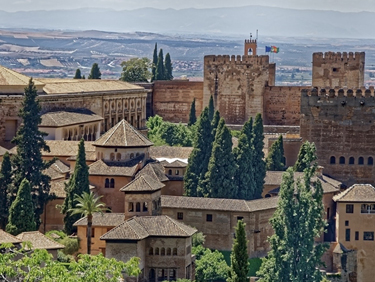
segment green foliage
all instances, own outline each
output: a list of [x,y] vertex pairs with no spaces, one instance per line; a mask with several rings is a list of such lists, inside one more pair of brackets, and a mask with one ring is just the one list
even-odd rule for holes
[[66,197],[64,200],[61,211],[64,215],[64,230],[67,234],[71,234],[78,229],[72,225],[80,218],[79,214],[73,215],[68,211],[76,207],[77,203],[74,199],[76,195],[81,196],[84,192],[89,193],[89,177],[88,166],[86,163],[85,148],[84,141],[85,140],[81,139],[78,148],[78,153],[75,166],[73,175],[71,177],[65,187]]
[[156,79],[154,80],[165,80],[165,69],[164,64],[163,49],[160,49],[159,53],[158,58],[156,69],[155,76]]
[[79,68],[77,68],[75,74],[74,78],[72,79],[82,79],[81,72]]
[[191,102],[191,106],[189,116],[188,126],[194,125],[195,124],[197,120],[196,116],[195,99],[194,97],[192,104]]
[[88,77],[88,79],[101,79],[101,73],[99,67],[97,63],[94,63],[92,66],[90,73]]
[[192,237],[192,247],[194,247],[203,246],[203,245],[205,241],[205,236],[202,232],[199,232],[195,233]]
[[198,259],[196,259],[196,281],[199,282],[213,281],[222,280],[226,280],[229,268],[224,259],[223,254],[216,250],[212,251],[209,249],[205,249],[203,255]]
[[307,141],[303,143],[301,147],[298,155],[297,160],[294,166],[294,170],[298,172],[303,172],[306,168],[310,166],[311,161],[315,161],[316,159],[316,151],[315,144],[308,141]]
[[240,138],[241,132],[242,131],[236,130],[231,130],[231,135],[236,138]]
[[66,237],[57,241],[65,246],[65,248],[61,251],[66,255],[73,255],[77,253],[79,249],[79,242],[77,238],[74,238]]
[[150,60],[146,57],[142,57],[144,58],[133,58],[127,61],[122,62],[121,65],[123,68],[123,70],[121,74],[120,80],[130,82],[148,82],[151,76],[151,72],[149,70],[150,66],[151,68],[151,64]]
[[151,81],[154,81],[156,78],[156,68],[158,60],[157,47],[157,43],[155,43],[155,47],[153,53],[152,70],[152,74]]
[[165,280],[162,282],[191,282],[191,280],[189,279],[179,279],[171,281]]
[[173,78],[172,72],[173,68],[172,65],[170,55],[168,52],[165,57],[165,80],[172,80]]
[[[269,239],[271,250],[268,254],[267,258],[263,261],[262,266],[258,274],[262,278],[258,281],[265,282],[282,282],[286,281],[307,282],[314,282],[323,280],[323,275],[318,268],[322,266],[321,257],[326,249],[326,244],[316,244],[315,239],[320,237],[324,230],[326,223],[322,216],[324,211],[322,200],[323,196],[323,190],[320,181],[311,182],[311,178],[314,176],[317,164],[315,163],[305,169],[303,179],[294,180],[294,173],[291,167],[283,174],[283,179],[280,189],[280,200],[276,211],[270,221],[275,233]],[[314,158],[307,158],[306,163],[311,163]]]
[[1,165],[0,176],[0,229],[6,230],[5,229],[8,220],[9,210],[11,204],[8,199],[9,199],[8,195],[10,191],[12,180],[12,169],[11,164],[10,157],[8,152],[6,152],[3,157],[3,161]]
[[209,116],[209,120],[212,121],[215,111],[214,104],[213,96],[211,95],[210,97],[208,109],[209,113],[208,111]]
[[256,276],[256,274],[259,270],[261,267],[262,263],[262,259],[260,258],[253,258],[249,259],[249,270],[248,277],[255,276]]
[[26,178],[22,181],[15,200],[12,204],[9,210],[9,218],[8,223],[6,226],[6,231],[13,235],[17,235],[23,232],[32,231],[36,230],[36,225],[34,215],[34,209],[32,200],[31,195],[31,190],[29,181]]
[[254,169],[254,174],[255,188],[254,192],[253,199],[261,198],[261,196],[263,189],[264,181],[266,174],[266,168],[264,158],[264,154],[263,150],[264,144],[263,125],[263,121],[261,115],[262,114],[257,114],[253,126],[253,136],[252,143],[254,155],[253,156],[253,161],[252,166]]
[[283,171],[285,166],[285,159],[283,145],[283,138],[281,134],[278,139],[271,145],[266,161],[266,169],[270,171]]

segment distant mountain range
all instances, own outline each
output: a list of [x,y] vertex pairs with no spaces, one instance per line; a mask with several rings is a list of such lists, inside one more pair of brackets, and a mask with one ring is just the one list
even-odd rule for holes
[[261,35],[274,36],[290,36],[322,38],[375,38],[375,32],[374,25],[375,13],[371,12],[345,13],[334,11],[306,10],[300,10],[258,6],[247,6],[245,7],[201,9],[183,9],[179,10],[171,9],[162,10],[151,8],[117,11],[106,9],[86,9],[18,12],[13,13],[0,11],[0,28],[10,28],[14,29],[21,28],[39,29],[86,30],[98,30],[120,32],[130,32],[137,31],[170,34],[210,35],[219,37],[224,36],[231,36],[235,38],[243,38],[258,29]]

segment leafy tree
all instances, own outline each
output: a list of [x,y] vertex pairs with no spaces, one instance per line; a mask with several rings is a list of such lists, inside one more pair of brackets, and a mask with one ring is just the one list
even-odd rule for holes
[[8,199],[8,195],[11,183],[12,183],[12,169],[11,164],[10,157],[8,152],[6,152],[3,157],[3,161],[1,165],[0,176],[0,229],[6,230],[5,229],[8,218],[10,204],[11,204]]
[[73,215],[68,211],[76,207],[77,203],[74,199],[75,199],[76,195],[81,196],[84,192],[89,193],[89,169],[86,163],[85,148],[84,141],[82,138],[78,146],[78,153],[77,157],[73,175],[71,177],[65,187],[66,197],[62,206],[61,212],[65,215],[64,218],[64,230],[67,234],[71,234],[76,231],[76,227],[72,225],[80,218],[80,214]]
[[209,118],[211,122],[214,116],[215,111],[214,104],[213,96],[211,95],[210,97],[208,109],[209,113]]
[[301,147],[298,155],[297,160],[294,166],[294,170],[298,172],[303,172],[305,168],[309,167],[311,161],[315,161],[316,159],[316,151],[315,144],[308,141],[307,141],[303,143]]
[[233,244],[231,256],[231,271],[229,272],[229,276],[228,282],[247,282],[248,280],[247,275],[249,271],[249,266],[247,250],[247,244],[245,227],[245,223],[240,219],[237,223],[235,234],[235,238]]
[[204,249],[204,253],[201,257],[196,259],[196,281],[198,282],[215,281],[219,279],[226,280],[229,268],[224,259],[223,254],[216,250],[212,251],[209,249]]
[[31,188],[34,207],[34,214],[37,230],[41,222],[40,218],[46,204],[51,198],[49,194],[50,190],[50,177],[42,173],[55,161],[46,162],[42,160],[41,150],[50,151],[43,137],[47,135],[46,133],[39,131],[38,126],[41,122],[40,112],[41,108],[37,99],[37,91],[31,78],[28,85],[25,89],[25,95],[19,115],[22,118],[23,122],[19,128],[15,137],[12,141],[17,145],[17,153],[12,158],[12,166],[14,170],[13,175],[13,182],[10,193],[10,202],[13,202],[18,189],[25,177],[29,181]]
[[74,79],[82,79],[81,72],[79,68],[77,68],[75,74]]
[[284,155],[283,142],[283,138],[281,134],[278,139],[271,145],[266,161],[266,169],[272,171],[283,171],[285,166],[284,162],[285,158]]
[[190,126],[196,123],[197,119],[196,116],[195,99],[194,97],[192,104],[191,102],[191,106],[189,116],[188,126]]
[[34,215],[34,211],[33,202],[31,196],[31,189],[29,181],[25,178],[21,183],[21,185],[19,189],[15,200],[12,204],[9,210],[9,218],[8,223],[6,227],[7,232],[13,235],[17,235],[23,232],[32,231],[36,230],[36,225]]
[[[318,180],[311,183],[311,179],[315,173],[317,164],[315,163],[308,166],[304,171],[303,179],[294,180],[294,173],[291,167],[283,174],[283,179],[280,189],[280,197],[278,207],[270,221],[274,231],[274,235],[269,238],[271,249],[267,257],[264,261],[258,274],[261,278],[259,281],[264,282],[282,282],[286,281],[307,282],[322,281],[323,275],[318,268],[323,265],[321,258],[326,248],[326,244],[316,244],[315,239],[320,237],[325,227],[326,223],[322,216],[324,211],[322,199],[323,197],[322,183]],[[311,163],[314,158],[307,157],[307,163]]]
[[266,168],[264,158],[264,154],[263,149],[264,145],[263,124],[261,114],[257,114],[253,126],[253,134],[252,145],[254,149],[254,153],[252,167],[254,168],[254,172],[255,188],[254,192],[253,199],[261,198],[261,196],[263,189],[264,181],[266,174]]
[[94,63],[92,66],[90,73],[88,77],[88,79],[101,79],[101,73],[99,67],[97,63]]
[[198,232],[194,234],[193,233],[192,240],[192,245],[193,249],[194,247],[203,246],[203,245],[205,241],[205,236],[202,232]]
[[168,52],[165,57],[165,80],[171,80],[173,79],[172,70],[173,69],[171,61],[170,55]]
[[156,78],[156,69],[158,61],[157,47],[157,43],[155,43],[155,47],[153,53],[152,70],[152,74],[151,81],[154,81]]
[[102,213],[105,208],[105,204],[99,201],[102,196],[97,197],[91,192],[89,193],[83,192],[82,196],[76,195],[74,201],[79,202],[72,209],[68,210],[71,214],[71,215],[78,214],[82,215],[87,217],[87,253],[90,254],[91,252],[91,240],[92,226],[92,222],[93,214],[97,212]]
[[82,77],[82,79],[86,79],[84,74]]
[[163,51],[164,50],[160,49],[158,57],[157,65],[155,75],[156,79],[154,80],[165,80],[165,71],[164,62]]
[[148,82],[151,76],[149,69],[151,65],[151,64],[150,60],[146,57],[142,57],[144,58],[133,58],[127,61],[122,62],[121,65],[123,69],[120,80],[130,82]]

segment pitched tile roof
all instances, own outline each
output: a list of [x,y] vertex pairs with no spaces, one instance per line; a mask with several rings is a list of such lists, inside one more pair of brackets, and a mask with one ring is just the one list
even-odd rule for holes
[[69,166],[66,165],[59,160],[56,160],[54,164],[53,164],[47,169],[42,172],[51,177],[51,180],[53,180],[61,178],[65,178],[65,176],[70,170]]
[[65,248],[65,246],[54,241],[38,231],[35,231],[31,232],[23,232],[15,237],[23,242],[27,242],[25,241],[31,242],[32,246],[31,250],[32,249],[61,249]]
[[64,179],[65,180],[51,181],[50,184],[50,194],[54,193],[55,194],[57,198],[64,198],[66,197],[65,186],[66,180]]
[[189,237],[198,231],[196,229],[186,225],[173,219],[168,216],[164,215],[158,216],[140,216],[142,217],[135,216],[116,227],[105,234],[100,238],[103,240],[141,240],[148,237]]
[[21,241],[19,239],[12,235],[8,233],[1,229],[0,230],[0,245],[4,243],[10,243],[14,244],[21,243]]
[[40,126],[45,127],[59,127],[77,124],[84,123],[99,121],[103,120],[102,116],[97,115],[91,111],[86,109],[74,109],[70,110],[60,110],[48,112],[41,115],[42,121]]
[[184,162],[179,160],[175,160],[172,162],[171,163],[166,160],[161,162],[164,167],[169,168],[183,168],[187,167],[188,164]]
[[145,155],[141,155],[127,162],[120,162],[112,161],[108,162],[108,161],[99,160],[89,165],[89,174],[92,175],[97,175],[120,176],[128,176],[133,177],[138,170],[139,164],[142,160],[142,158]]
[[[0,66],[0,85],[9,85],[26,86],[28,85],[30,77],[24,75],[7,68],[2,66]],[[37,80],[34,80],[34,84],[37,85],[42,85],[44,84]]]
[[145,192],[150,191],[155,191],[159,190],[165,186],[163,183],[162,183],[156,178],[149,175],[139,175],[141,176],[137,177],[132,181],[120,189],[120,191],[126,192],[139,191],[143,191]]
[[138,131],[126,121],[123,119],[110,129],[97,140],[94,143],[95,146],[124,147],[149,147],[154,144],[150,141],[142,134]]
[[337,202],[371,202],[371,203],[375,202],[375,189],[372,185],[368,184],[354,184],[349,188],[337,195],[333,197],[333,200]]
[[[118,225],[124,222],[125,221],[125,217],[124,213],[102,213],[104,214],[98,213],[94,213],[93,216],[93,222],[92,226],[96,226],[113,227]],[[87,226],[87,217],[83,217],[74,223],[74,226]]]
[[181,147],[161,146],[152,146],[154,147],[150,147],[149,152],[151,157],[157,159],[161,158],[168,159],[188,159],[193,149],[193,147]]
[[265,198],[254,200],[246,201],[246,203],[249,209],[249,211],[253,212],[271,209],[276,209],[278,205],[279,198],[278,196],[274,196],[276,197]]
[[150,162],[145,166],[137,173],[136,177],[143,175],[149,175],[153,177],[156,177],[161,182],[163,182],[168,181],[168,177],[165,174],[164,168],[160,162]]

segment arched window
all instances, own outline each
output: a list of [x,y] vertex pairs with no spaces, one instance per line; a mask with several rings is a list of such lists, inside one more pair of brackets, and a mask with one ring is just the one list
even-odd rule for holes
[[159,255],[159,248],[156,248],[155,251],[155,255]]
[[354,165],[355,159],[354,161],[354,157],[350,157],[349,160],[349,165]]
[[115,180],[112,178],[111,177],[110,184],[110,188],[115,188]]
[[369,157],[368,159],[368,163],[366,164],[370,165],[373,165],[373,157]]
[[336,164],[336,158],[333,156],[331,156],[330,159],[330,164]]
[[172,175],[172,171],[171,168],[168,172],[168,175]]
[[165,256],[165,248],[161,248],[161,255],[164,256]]
[[106,178],[105,181],[105,188],[110,188],[110,183],[108,178]]
[[130,155],[130,159],[133,159],[134,157],[134,153],[131,153]]
[[364,163],[364,158],[363,157],[359,157],[358,161],[358,165],[363,165]]
[[345,157],[341,156],[339,159],[339,164],[345,164]]
[[112,153],[110,155],[110,160],[113,161],[114,161],[115,157],[115,155],[116,154]]
[[137,202],[136,205],[136,212],[140,212],[141,211],[141,207],[139,202]]
[[167,248],[167,255],[170,256],[171,256],[171,248]]
[[143,205],[143,212],[147,212],[148,210],[148,206],[147,202],[144,202]]
[[117,153],[116,156],[116,160],[119,161],[121,160],[121,153]]
[[173,256],[177,256],[177,248],[173,248]]
[[130,202],[128,207],[128,211],[131,212],[135,211],[134,210],[134,206],[132,202]]

